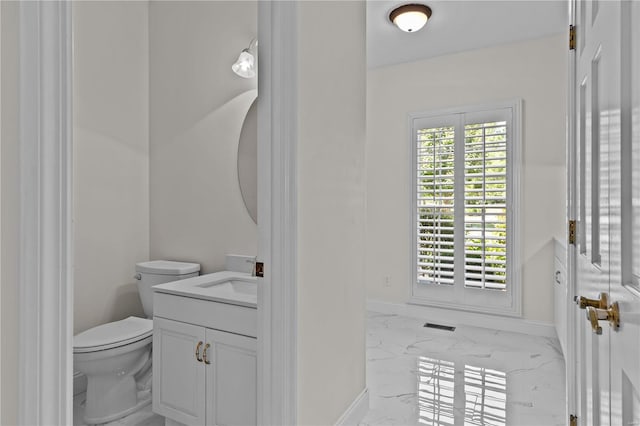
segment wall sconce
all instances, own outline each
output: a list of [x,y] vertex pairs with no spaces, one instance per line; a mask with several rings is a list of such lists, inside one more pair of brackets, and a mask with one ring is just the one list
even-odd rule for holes
[[421,4],[405,4],[394,9],[389,16],[390,21],[403,31],[408,32],[415,32],[421,29],[425,25],[432,14],[432,10],[428,6]]
[[252,78],[256,76],[256,63],[255,56],[257,56],[257,48],[258,42],[256,38],[251,40],[249,47],[242,50],[239,56],[237,61],[232,65],[232,69],[234,73],[241,77],[246,78]]

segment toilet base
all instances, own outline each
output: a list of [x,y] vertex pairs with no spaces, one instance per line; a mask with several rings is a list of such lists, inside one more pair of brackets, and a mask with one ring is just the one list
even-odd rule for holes
[[[106,423],[114,421],[122,418],[134,413],[139,410],[148,405],[151,404],[152,400],[151,393],[147,391],[139,391],[138,394],[138,403],[130,408],[114,414],[104,417],[99,417],[95,418],[87,417],[85,412],[84,422],[88,425],[93,425]],[[140,395],[145,394],[147,395]]]
[[117,348],[101,351],[74,354],[75,369],[87,375],[87,386],[84,416],[85,424],[100,424],[114,421],[131,414],[148,404],[152,402],[150,383],[152,379],[149,373],[151,369],[151,336],[142,340]]

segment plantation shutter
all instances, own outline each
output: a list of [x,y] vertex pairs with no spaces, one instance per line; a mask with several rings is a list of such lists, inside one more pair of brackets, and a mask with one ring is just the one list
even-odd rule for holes
[[449,285],[454,285],[454,198],[455,184],[454,180],[455,166],[455,130],[453,126],[417,129],[417,215],[418,251],[417,255],[418,281]]
[[519,312],[520,272],[511,268],[512,262],[517,261],[518,249],[514,250],[513,203],[514,190],[512,186],[519,184],[517,168],[519,161],[519,136],[514,140],[514,106],[493,109],[477,109],[465,112],[436,115],[414,116],[411,122],[414,167],[412,173],[414,196],[414,282],[411,295],[415,302],[444,306],[461,306],[485,312],[515,313]]
[[465,266],[464,277],[465,286],[469,287],[504,290],[506,286],[507,240],[507,121],[473,123],[465,125],[464,152],[464,262]]

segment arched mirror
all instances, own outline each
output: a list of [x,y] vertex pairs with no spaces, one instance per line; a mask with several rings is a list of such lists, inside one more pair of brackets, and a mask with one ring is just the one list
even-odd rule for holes
[[246,115],[241,131],[239,140],[237,161],[238,177],[239,184],[244,203],[249,214],[253,220],[257,225],[257,97],[251,105]]

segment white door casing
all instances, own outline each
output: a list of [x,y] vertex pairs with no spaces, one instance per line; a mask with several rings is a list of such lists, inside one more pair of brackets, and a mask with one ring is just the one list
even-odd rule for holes
[[297,319],[296,269],[297,259],[297,210],[296,159],[297,127],[297,11],[296,2],[280,1],[259,1],[258,6],[259,70],[258,129],[258,261],[264,263],[264,278],[258,279],[258,425],[296,425],[296,387],[297,355],[296,351]]
[[[573,297],[577,294],[575,281],[576,269],[576,245],[568,243],[569,237],[569,231],[566,236],[567,247],[565,261],[566,271],[566,298],[559,303],[564,306],[563,313],[566,323],[566,349],[565,356],[566,372],[565,376],[566,392],[566,406],[568,415],[575,415],[577,408],[576,398],[577,364],[576,319]],[[566,176],[567,197],[566,210],[567,220],[575,223],[577,211],[576,205],[578,197],[576,191],[577,176],[576,171],[576,97],[575,93],[576,85],[576,54],[575,49],[568,48],[567,97],[567,143]],[[576,0],[568,0],[569,24],[575,27],[576,11]]]
[[[72,87],[71,2],[20,2],[20,118],[22,221],[20,232],[20,335],[18,372],[20,380],[18,417],[21,424],[72,424],[72,360],[73,324],[72,235],[72,180],[71,93]],[[265,277],[261,280],[259,294],[258,417],[260,425],[296,424],[296,296],[295,287],[296,265],[296,170],[295,163],[297,76],[296,2],[264,2],[259,3],[260,74],[258,180],[259,238],[258,260],[265,263]]]
[[19,40],[20,74],[20,201],[19,294],[19,356],[18,423],[28,425],[53,424],[72,424],[72,342],[73,292],[72,269],[72,212],[71,73],[71,25],[70,2],[20,2]]

